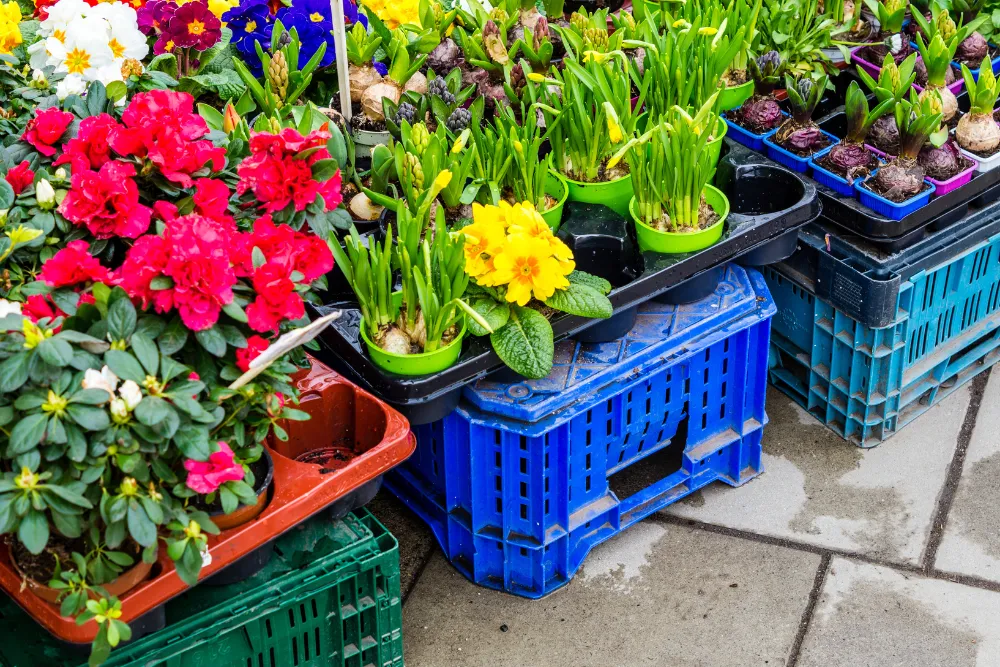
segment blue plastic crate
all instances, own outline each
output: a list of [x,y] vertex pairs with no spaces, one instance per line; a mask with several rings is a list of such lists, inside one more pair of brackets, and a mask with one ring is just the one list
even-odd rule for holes
[[386,478],[386,485],[429,523],[449,560],[473,582],[537,599],[570,581],[591,548],[639,520],[716,480],[736,486],[759,474],[770,322],[775,310],[761,275],[732,265],[713,295],[696,303],[674,306],[650,302],[640,306],[636,324],[626,336],[612,343],[590,344],[564,341],[557,345],[555,368],[548,378],[508,385],[482,380],[466,390],[461,406],[440,422],[414,428],[418,443],[415,455]]
[[878,445],[964,383],[1000,359],[1000,237],[994,237],[931,269],[916,274],[900,286],[896,321],[886,328],[869,328],[837,310],[772,266],[763,272],[778,309],[773,323],[770,381],[842,437],[864,448]]

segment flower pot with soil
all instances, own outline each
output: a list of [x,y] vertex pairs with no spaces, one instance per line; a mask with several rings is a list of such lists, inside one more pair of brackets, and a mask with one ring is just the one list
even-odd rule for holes
[[[464,236],[448,234],[444,219],[444,209],[438,206],[434,229],[429,228],[429,211],[445,179],[436,179],[435,184],[421,199],[415,215],[404,204],[397,210],[398,238],[389,227],[381,244],[373,240],[367,247],[355,230],[340,244],[331,245],[337,264],[354,291],[362,314],[360,335],[377,366],[389,372],[401,375],[421,375],[438,372],[454,364],[460,353],[468,316],[474,319],[489,332],[493,329],[462,299],[469,279],[464,269]],[[402,291],[394,291],[394,271],[399,271],[402,278]]]
[[730,126],[733,139],[755,150],[763,150],[763,138],[781,126],[784,116],[778,103],[773,94],[776,87],[781,83],[784,65],[777,51],[770,51],[749,62],[749,69],[754,87],[754,94],[736,110],[727,115],[727,121]]
[[1000,166],[1000,127],[994,118],[993,111],[1000,93],[1000,83],[984,59],[978,81],[973,81],[971,73],[967,66],[963,64],[962,71],[968,87],[970,104],[970,111],[960,119],[955,131],[955,139],[965,155],[979,162],[978,171],[988,171]]
[[719,99],[720,111],[731,111],[743,105],[754,94],[754,83],[749,68],[753,50],[753,44],[758,35],[757,26],[763,2],[749,2],[737,1],[728,3],[727,12],[728,25],[740,27],[742,31],[738,38],[733,39],[739,46],[722,77],[725,87]]
[[874,44],[863,47],[858,51],[858,56],[869,63],[878,63],[883,61],[886,55],[890,55],[897,64],[901,62],[913,52],[908,36],[903,31],[903,25],[907,14],[908,4],[907,0],[888,0],[884,2],[878,2],[874,0],[864,0],[867,7],[877,19],[880,29]]
[[846,136],[823,155],[809,159],[814,179],[842,195],[854,197],[855,191],[853,187],[854,180],[866,178],[879,164],[878,158],[864,143],[870,129],[877,120],[894,108],[895,100],[889,99],[880,102],[874,109],[870,109],[867,98],[856,81],[852,81],[847,90],[845,104],[847,123]]
[[[858,67],[857,72],[859,77],[880,103],[890,99],[896,103],[907,98],[910,94],[915,78],[914,70],[917,58],[917,53],[912,53],[898,66],[890,55],[886,55],[881,68],[877,73],[877,81],[862,67]],[[871,126],[867,137],[868,145],[889,156],[895,156],[899,150],[899,133],[894,113],[884,113]]]
[[640,88],[640,98],[644,98],[648,77],[639,78],[623,53],[619,51],[610,54],[593,56],[580,64],[569,58],[563,71],[553,70],[542,89],[542,109],[549,132],[554,168],[567,179],[569,200],[604,204],[621,215],[626,215],[631,194],[631,178],[626,166],[609,162],[615,151],[635,132],[640,112],[631,107],[631,93],[633,82]]
[[958,102],[953,91],[949,86],[954,80],[952,61],[960,44],[982,23],[982,19],[978,18],[970,24],[957,26],[949,17],[947,10],[932,7],[932,21],[927,21],[920,12],[914,12],[913,19],[919,28],[915,38],[927,79],[922,83],[918,74],[918,83],[925,87],[920,96],[929,95],[936,91],[940,97],[943,122],[949,122],[958,111]]
[[628,161],[634,177],[635,196],[630,202],[630,213],[635,221],[640,250],[666,253],[694,252],[710,246],[721,238],[730,206],[724,194],[709,184],[716,169],[706,149],[708,134],[698,130],[710,114],[716,99],[716,92],[693,117],[676,107],[664,120],[630,142],[614,157]]
[[[252,521],[263,512],[267,505],[269,489],[273,480],[273,462],[269,453],[265,448],[258,446],[243,459],[238,458],[228,446],[221,442],[219,451],[212,454],[207,462],[186,462],[185,467],[188,471],[188,485],[198,486],[206,495],[195,504],[206,511],[220,530],[228,530]],[[249,486],[253,495],[240,496],[224,484],[213,489],[213,484],[225,475],[243,481]]]
[[947,128],[940,125],[941,119],[940,107],[933,104],[933,99],[929,97],[919,100],[915,91],[911,91],[910,100],[901,100],[896,103],[894,113],[900,136],[900,154],[880,168],[870,178],[856,184],[861,203],[890,219],[901,219],[926,203],[934,192],[936,186],[926,181],[926,172],[917,159],[922,148],[928,140],[935,146],[942,146],[948,137]]
[[816,80],[804,77],[795,82],[791,77],[786,77],[786,89],[792,110],[791,117],[784,122],[775,133],[763,140],[768,149],[768,156],[795,171],[803,173],[807,171],[810,158],[823,152],[837,140],[835,136],[823,131],[812,119],[813,111],[823,95],[829,79],[825,75]]

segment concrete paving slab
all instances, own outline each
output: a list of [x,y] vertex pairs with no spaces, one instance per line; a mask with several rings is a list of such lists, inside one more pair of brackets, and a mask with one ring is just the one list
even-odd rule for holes
[[804,642],[797,667],[1000,667],[1000,594],[955,583],[906,574],[887,568],[836,557],[832,563]]
[[412,588],[416,578],[433,550],[438,548],[433,534],[425,523],[384,487],[367,507],[387,528],[397,539],[399,543],[401,587],[402,596],[406,596]]
[[841,439],[775,389],[768,388],[767,409],[770,421],[764,432],[764,474],[737,489],[715,484],[666,509],[668,513],[709,523],[903,563],[918,564],[931,529],[938,495],[944,483],[971,396],[967,387],[959,390],[908,427],[875,449],[863,450]]
[[1000,582],[1000,531],[997,530],[1000,492],[1000,372],[990,378],[984,393],[980,411],[970,441],[963,470],[952,506],[948,516],[942,541],[938,550],[935,566],[938,570],[974,576]]
[[435,553],[404,606],[404,655],[408,667],[636,667],[640,665],[679,667],[778,667],[785,664],[813,585],[820,560],[818,555],[647,520],[593,550],[581,571],[567,586],[540,600],[529,600],[474,586]]

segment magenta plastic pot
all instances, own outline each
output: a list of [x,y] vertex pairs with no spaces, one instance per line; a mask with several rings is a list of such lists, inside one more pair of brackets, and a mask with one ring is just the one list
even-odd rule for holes
[[926,180],[935,186],[935,196],[939,197],[949,193],[968,183],[971,179],[973,174],[977,169],[979,165],[978,161],[967,155],[963,155],[973,163],[970,166],[953,177],[944,181],[939,181],[928,176]]
[[[856,54],[865,47],[859,47],[851,51],[851,61],[861,67],[875,79],[877,80],[882,66],[871,63]],[[956,96],[964,89],[964,80],[960,77],[953,83],[947,86]],[[918,93],[923,91],[923,87],[917,84],[913,84],[913,87]],[[921,56],[918,54],[916,59],[920,60]]]

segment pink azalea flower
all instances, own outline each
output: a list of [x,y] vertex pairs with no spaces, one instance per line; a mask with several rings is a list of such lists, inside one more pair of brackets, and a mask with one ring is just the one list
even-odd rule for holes
[[189,459],[185,460],[184,466],[188,473],[186,484],[190,489],[200,494],[208,494],[214,492],[224,483],[228,481],[242,481],[245,475],[242,465],[235,460],[234,454],[226,443],[219,441],[220,450],[210,455],[209,459],[206,463]]

